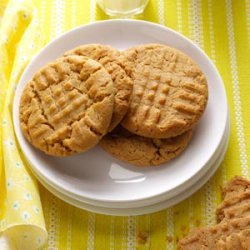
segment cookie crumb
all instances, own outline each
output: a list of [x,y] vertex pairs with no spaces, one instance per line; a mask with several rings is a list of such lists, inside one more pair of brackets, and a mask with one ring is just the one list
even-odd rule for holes
[[187,230],[187,226],[183,225],[182,224],[181,229],[182,233],[185,233]]
[[173,237],[169,236],[166,236],[166,240],[168,243],[172,243],[174,241]]
[[137,235],[137,243],[141,245],[145,245],[147,243],[149,235],[149,232],[147,231],[140,231]]

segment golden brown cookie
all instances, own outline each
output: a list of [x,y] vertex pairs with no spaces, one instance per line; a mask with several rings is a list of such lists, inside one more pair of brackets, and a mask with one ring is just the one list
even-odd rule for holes
[[238,234],[245,230],[249,230],[250,228],[250,217],[246,217],[244,218],[240,218],[224,221],[220,223],[217,225],[205,228],[202,228],[198,229],[186,237],[182,239],[179,243],[179,249],[182,250],[198,250],[202,249],[211,250],[217,249],[217,245],[219,241],[225,241],[227,237],[228,237],[234,234]]
[[20,119],[22,131],[30,143],[37,148],[50,155],[59,156],[67,156],[79,152],[83,152],[96,145],[107,131],[112,117],[114,100],[113,87],[113,83],[110,76],[100,63],[86,57],[80,56],[69,56],[58,59],[53,62],[48,64],[36,73],[30,82],[28,82],[23,91],[20,103]]
[[120,126],[118,126],[115,130],[107,135],[101,140],[100,144],[104,149],[115,157],[119,159],[134,165],[139,166],[156,166],[169,161],[177,156],[185,149],[189,142],[191,138],[192,132],[191,130],[186,132],[185,133],[174,138],[162,139],[154,139],[143,137],[133,134]]
[[216,210],[216,218],[218,223],[224,219],[229,219],[243,217],[249,215],[250,215],[250,182],[247,180],[240,177],[236,177],[232,179],[222,191],[222,194],[224,198],[223,202],[222,202]]
[[217,241],[216,246],[216,250],[249,250],[250,248],[250,229],[246,229],[248,230],[244,230],[238,233],[232,234],[225,239],[223,240],[221,239]]
[[111,131],[118,125],[125,115],[128,109],[130,98],[132,92],[133,86],[132,79],[126,74],[125,70],[121,67],[119,62],[120,52],[109,46],[96,44],[90,44],[86,45],[83,45],[65,53],[65,55],[77,54],[78,55],[86,56],[95,60],[102,64],[107,71],[108,71],[111,76],[114,83],[114,110],[109,129]]
[[207,250],[231,250],[236,249],[243,250],[250,249],[250,203],[249,194],[250,182],[242,177],[235,177],[223,188],[222,193],[223,200],[216,213],[218,224],[210,227],[199,228],[189,234],[179,242],[179,249],[184,250],[198,250],[202,249]]
[[204,111],[207,103],[208,95],[208,91],[206,79],[199,67],[185,54],[175,49],[163,45],[153,44],[148,44],[132,48],[124,52],[124,59],[123,63],[127,73],[131,76],[134,82],[134,86],[129,109],[122,123],[124,127],[133,133],[143,136],[153,138],[170,138],[181,134],[189,130],[198,122]]
[[244,178],[239,176],[235,176],[234,178],[230,180],[227,184],[222,190],[222,199],[227,200],[236,196],[240,193],[243,192],[250,190],[250,181]]

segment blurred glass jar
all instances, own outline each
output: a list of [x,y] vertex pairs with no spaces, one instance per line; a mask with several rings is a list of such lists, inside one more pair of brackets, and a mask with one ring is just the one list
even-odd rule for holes
[[150,0],[96,0],[97,3],[106,14],[110,16],[117,17],[122,17],[126,18],[127,17],[131,17],[138,14],[142,13],[144,10],[149,1]]

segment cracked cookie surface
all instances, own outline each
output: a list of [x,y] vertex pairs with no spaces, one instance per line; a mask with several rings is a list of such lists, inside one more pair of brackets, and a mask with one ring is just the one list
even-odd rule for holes
[[[181,240],[180,239],[179,246],[180,250],[211,250],[224,249],[226,248],[221,248],[221,242],[226,242],[234,235],[234,239],[237,240],[245,235],[249,235],[248,231],[250,230],[250,216],[243,218],[238,218],[230,220],[226,220],[216,225],[197,229],[187,236]],[[249,239],[244,245],[248,244],[248,248],[243,248],[242,246],[236,247],[232,244],[229,245],[230,247],[225,249],[240,250],[244,250],[249,249]],[[247,234],[244,233],[247,232]],[[237,243],[237,241],[234,242]]]
[[114,100],[113,87],[113,82],[110,76],[100,63],[86,57],[80,56],[69,56],[60,58],[45,66],[35,74],[31,81],[28,82],[24,89],[21,97],[19,110],[21,127],[24,135],[32,145],[50,155],[57,156],[66,156],[85,151],[96,145],[107,131],[112,117]]
[[222,190],[222,196],[223,200],[216,211],[217,224],[209,227],[197,228],[179,241],[179,249],[188,250],[198,250],[202,249],[211,250],[217,249],[218,250],[230,249],[245,250],[250,249],[250,195],[249,197],[250,184],[249,180],[236,176],[228,182],[226,186]]
[[241,177],[237,176],[232,179],[222,191],[223,202],[220,204],[216,210],[216,218],[218,223],[224,220],[235,218],[245,217],[246,216],[250,216],[250,182],[247,180]]
[[111,121],[109,128],[109,131],[112,131],[120,122],[124,117],[128,109],[131,93],[132,93],[133,85],[132,79],[127,75],[125,71],[121,66],[119,62],[120,55],[119,51],[111,47],[106,45],[94,44],[89,44],[87,45],[83,45],[65,53],[65,55],[70,55],[74,54],[88,57],[93,59],[101,63],[111,76],[114,84],[114,109]]
[[119,159],[134,165],[139,166],[156,166],[165,163],[179,155],[186,147],[190,141],[192,134],[192,130],[188,131],[183,134],[176,137],[165,139],[153,139],[140,136],[133,134],[122,127],[122,126],[118,126],[116,129],[107,135],[101,140],[100,144],[102,147],[104,149],[115,157]]
[[124,51],[124,59],[123,63],[127,73],[133,80],[134,86],[128,111],[122,122],[122,126],[133,133],[150,138],[170,138],[181,134],[191,129],[197,123],[204,111],[207,103],[208,95],[208,91],[206,79],[204,75],[196,63],[195,63],[188,56],[177,50],[163,45],[155,44],[148,44],[135,47]]

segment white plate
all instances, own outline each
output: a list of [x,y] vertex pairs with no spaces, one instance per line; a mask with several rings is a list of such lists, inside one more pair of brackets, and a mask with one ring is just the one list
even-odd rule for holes
[[[216,166],[219,167],[219,165],[224,156],[228,143],[230,131],[230,123],[228,118],[227,126],[221,143],[213,157],[203,169],[207,170],[198,178],[195,181],[188,183],[190,185],[184,185],[179,189],[174,191],[175,194],[169,198],[164,194],[157,198],[152,196],[152,198],[135,202],[119,203],[107,202],[99,201],[95,201],[80,197],[76,195],[67,192],[63,192],[63,197],[66,197],[66,202],[68,199],[75,200],[76,204],[81,203],[88,204],[93,206],[109,208],[116,208],[120,209],[121,207],[130,209],[135,208],[139,208],[143,206],[149,207],[150,205],[157,204],[164,202],[166,204],[165,200],[174,200],[173,196],[177,197],[186,190],[191,189],[194,184],[198,182],[201,178],[203,180],[206,175],[211,176],[210,173],[216,171]],[[46,185],[49,185],[52,191],[56,192],[56,194],[60,194],[61,190],[56,186],[49,182],[37,173],[33,173]]]
[[[62,190],[88,199],[107,202],[127,202],[147,199],[164,194],[170,194],[176,189],[194,178],[205,167],[207,162],[212,158],[218,147],[225,131],[228,110],[226,96],[222,80],[213,64],[201,50],[189,40],[175,31],[159,25],[147,22],[131,20],[110,20],[79,27],[66,33],[50,43],[34,58],[26,69],[18,85],[14,99],[13,116],[15,131],[20,145],[32,168],[47,180]],[[178,157],[174,160],[157,168],[138,168],[115,159],[100,148],[96,147],[88,152],[67,158],[57,158],[49,156],[35,149],[26,141],[21,132],[18,114],[18,109],[20,97],[23,87],[39,68],[48,62],[60,56],[66,51],[81,44],[92,43],[109,44],[119,49],[123,49],[137,44],[152,43],[163,43],[176,48],[191,56],[200,66],[207,77],[210,96],[206,110],[187,149]]]
[[229,136],[229,130],[230,132],[229,125],[224,137],[222,146],[218,152],[218,157],[214,160],[212,165],[210,165],[210,170],[199,180],[188,189],[182,192],[182,193],[175,197],[152,205],[133,208],[123,208],[123,204],[121,204],[120,208],[116,208],[97,206],[86,203],[82,201],[77,200],[61,192],[56,190],[45,181],[35,174],[42,184],[52,193],[56,196],[68,203],[79,208],[92,212],[109,215],[120,216],[132,216],[139,215],[156,212],[165,209],[174,205],[182,201],[200,189],[213,175],[218,168],[222,161],[226,152],[228,146]]

